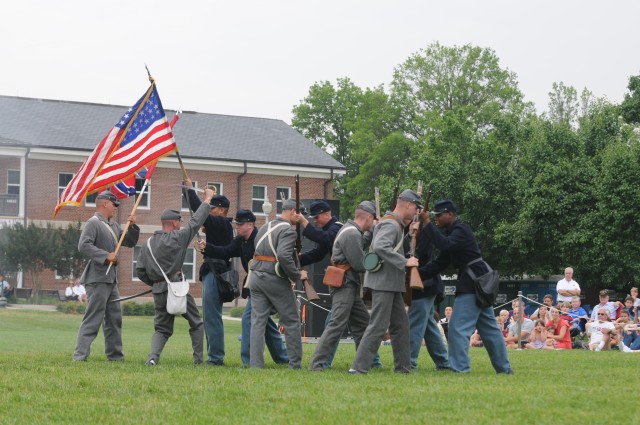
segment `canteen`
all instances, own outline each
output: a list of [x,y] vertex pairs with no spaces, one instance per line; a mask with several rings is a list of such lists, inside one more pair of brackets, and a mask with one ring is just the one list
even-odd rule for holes
[[375,252],[369,252],[364,256],[363,263],[363,267],[368,271],[373,273],[379,271],[382,266],[383,262]]

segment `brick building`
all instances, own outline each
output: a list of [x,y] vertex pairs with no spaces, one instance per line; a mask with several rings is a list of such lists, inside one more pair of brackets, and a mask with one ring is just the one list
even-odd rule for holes
[[[294,175],[300,175],[301,199],[332,199],[333,179],[344,173],[344,167],[330,156],[281,120],[185,112],[173,129],[183,163],[196,187],[214,184],[231,201],[230,216],[239,208],[251,209],[258,217],[257,226],[266,222],[262,207],[267,199],[274,207],[268,219],[273,219],[281,209],[280,192],[288,197],[294,195]],[[5,118],[0,126],[0,223],[24,222],[33,221],[40,224],[51,222],[64,227],[73,222],[84,222],[95,213],[94,196],[87,198],[81,207],[63,207],[54,219],[53,214],[59,194],[90,153],[128,107],[76,102],[0,96],[0,111]],[[144,194],[136,214],[141,231],[139,246],[160,226],[160,214],[164,208],[182,209],[187,216],[188,210],[182,195],[182,173],[176,156],[172,155],[159,161],[148,191]],[[136,249],[123,248],[120,252],[119,280],[121,293],[127,296],[147,287],[134,277]],[[190,248],[184,267],[185,274],[193,281],[197,280],[201,258]],[[67,284],[52,271],[46,271],[41,274],[42,289],[63,289]],[[120,223],[124,223],[135,202],[134,196],[121,202],[117,218]],[[10,276],[17,287],[31,285],[19,276]],[[196,285],[191,291],[196,298],[200,296],[200,285]],[[138,180],[136,184],[139,191],[144,180]],[[167,111],[168,119],[174,114]]]

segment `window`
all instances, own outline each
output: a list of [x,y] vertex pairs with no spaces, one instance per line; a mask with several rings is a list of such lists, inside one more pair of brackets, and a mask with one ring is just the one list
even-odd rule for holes
[[59,173],[58,176],[58,197],[59,197],[70,182],[72,179],[74,175],[73,173]]
[[[150,194],[151,186],[147,186],[143,194],[138,207],[147,209],[150,208]],[[136,178],[135,181],[136,197],[136,201],[141,192],[144,185],[145,179],[143,178]]]
[[140,281],[140,280],[137,275],[136,269],[137,263],[137,258],[138,258],[141,251],[142,246],[137,244],[134,248],[132,263],[132,280],[136,281]]
[[98,195],[98,192],[95,192],[95,193],[88,195],[85,198],[85,206],[94,206],[95,208],[95,202]]
[[18,196],[20,192],[20,170],[8,170],[7,181],[7,194],[15,195]]
[[291,189],[288,187],[276,187],[276,213],[278,214],[282,213],[282,198],[284,195],[284,199],[288,199],[292,196],[290,195]]
[[[189,211],[189,207],[186,196],[187,196],[186,191],[187,193],[186,189],[183,189],[182,194],[182,207],[181,207],[183,211]],[[192,181],[192,187],[196,188],[198,187],[197,182],[198,181]],[[183,181],[182,184],[186,186],[186,182]]]
[[208,182],[206,186],[215,187],[216,190],[216,194],[221,195],[223,195],[223,184],[220,182]]
[[255,213],[263,214],[262,206],[267,198],[267,187],[260,185],[252,185],[252,206],[251,210]]
[[195,260],[195,249],[192,247],[188,248],[186,253],[185,258],[182,269],[183,274],[185,279],[191,282],[195,282],[196,271],[195,268],[196,267]]
[[[188,248],[186,253],[185,258],[182,269],[184,276],[187,281],[194,282],[196,274],[195,251],[193,247]],[[142,247],[141,245],[136,245],[134,248],[134,252],[132,262],[132,280],[139,281],[136,270],[137,263],[137,259],[141,251]]]

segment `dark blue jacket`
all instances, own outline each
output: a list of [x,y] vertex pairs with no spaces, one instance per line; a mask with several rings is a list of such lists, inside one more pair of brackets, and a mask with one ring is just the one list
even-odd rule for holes
[[[223,246],[219,246],[208,244],[205,249],[205,255],[214,258],[224,258],[239,257],[241,261],[244,270],[248,273],[248,262],[253,258],[255,250],[255,238],[258,232],[258,228],[254,227],[253,231],[246,241],[242,236],[236,236],[229,245]],[[242,297],[246,299],[249,295],[249,289],[242,287]]]
[[[211,244],[219,246],[226,246],[230,244],[233,239],[233,229],[231,225],[231,218],[220,216],[213,216],[209,215],[203,225],[205,229],[206,239],[207,244]],[[192,210],[196,211],[202,202],[199,198],[194,190],[189,189],[188,192],[190,206]],[[227,270],[230,264],[230,256],[210,257],[205,252],[205,257],[214,258],[225,261],[226,265]],[[200,268],[200,278],[210,270],[209,266],[205,261]],[[218,274],[226,271],[224,266],[220,265],[221,267],[217,270]]]
[[425,273],[420,268],[425,266],[433,257],[433,245],[426,235],[424,231],[421,231],[416,247],[416,256],[419,260],[419,269],[421,277],[423,281],[424,291],[416,290],[417,289],[412,290],[412,298],[417,299],[434,296],[443,293],[443,284],[439,274],[432,277],[426,277]]
[[[432,277],[442,272],[450,265],[457,269],[458,277],[458,283],[456,289],[456,293],[475,293],[473,281],[465,270],[466,264],[482,256],[481,252],[474,234],[470,226],[456,219],[446,230],[444,234],[439,231],[435,225],[431,222],[423,228],[423,232],[426,236],[440,252],[436,259],[419,268],[423,277]],[[470,266],[474,273],[478,276],[485,274],[489,271],[485,262],[477,262]]]
[[308,251],[300,254],[300,262],[303,267],[310,264],[316,263],[322,260],[327,254],[331,253],[333,243],[339,231],[342,227],[342,223],[340,223],[336,217],[332,217],[330,221],[325,226],[320,229],[310,224],[305,227],[302,235],[314,242],[316,242],[316,247]]

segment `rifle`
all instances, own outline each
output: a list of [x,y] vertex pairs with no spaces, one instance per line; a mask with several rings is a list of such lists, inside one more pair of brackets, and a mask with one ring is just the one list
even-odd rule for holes
[[[407,274],[408,275],[409,285],[409,289],[417,289],[423,291],[424,287],[417,267],[410,267]],[[417,230],[414,230],[412,239],[411,243],[410,256],[415,256],[416,252],[417,238],[418,234]],[[418,182],[417,194],[421,198],[423,189],[422,182],[420,179]],[[417,213],[414,217],[413,222],[414,223],[418,222],[419,210]]]
[[[306,279],[302,279],[306,296],[308,301],[319,301],[320,299],[312,284],[309,281],[307,277]],[[301,265],[299,256],[302,248],[301,244],[301,240],[300,223],[296,223],[296,240],[295,249],[296,253],[295,258],[298,266],[301,270]],[[295,191],[296,213],[300,214],[300,198],[299,175],[295,175]]]
[[380,195],[379,188],[377,187],[375,187],[375,198],[376,216],[379,220],[380,218]]

